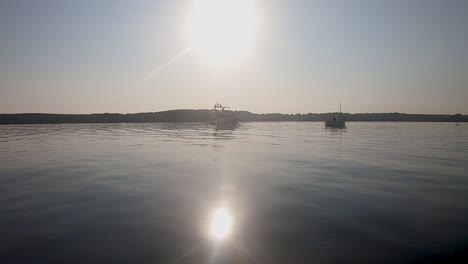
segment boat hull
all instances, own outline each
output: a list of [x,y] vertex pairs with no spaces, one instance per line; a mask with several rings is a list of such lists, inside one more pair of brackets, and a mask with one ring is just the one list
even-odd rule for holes
[[236,116],[228,116],[230,117],[224,116],[226,117],[218,118],[213,118],[209,123],[212,125],[214,125],[216,130],[231,130],[237,127],[237,126],[239,122],[239,118]]
[[222,124],[227,124],[225,125],[233,124],[237,124],[239,122],[239,118],[234,117],[232,118],[213,118],[209,123],[213,125]]
[[331,120],[327,120],[325,121],[325,125],[326,127],[335,128],[343,128],[347,125],[345,125],[345,121],[343,120],[337,120],[335,121]]

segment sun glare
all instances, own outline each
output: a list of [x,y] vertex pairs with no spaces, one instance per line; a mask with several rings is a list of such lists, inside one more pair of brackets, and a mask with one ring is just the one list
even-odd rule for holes
[[232,220],[228,210],[225,208],[220,208],[216,210],[215,211],[211,220],[210,231],[211,236],[216,239],[223,239],[229,236],[230,232],[231,232]]
[[197,0],[188,19],[188,27],[190,42],[190,47],[199,54],[202,58],[215,63],[228,63],[239,59],[247,55],[252,47],[257,27],[257,20],[255,15],[254,0]]

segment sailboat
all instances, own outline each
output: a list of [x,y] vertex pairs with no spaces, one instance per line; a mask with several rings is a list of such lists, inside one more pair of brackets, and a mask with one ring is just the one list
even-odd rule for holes
[[340,111],[338,116],[331,116],[326,120],[325,121],[325,125],[326,127],[337,128],[343,128],[345,127],[346,119],[343,117],[341,109],[341,103],[340,106]]

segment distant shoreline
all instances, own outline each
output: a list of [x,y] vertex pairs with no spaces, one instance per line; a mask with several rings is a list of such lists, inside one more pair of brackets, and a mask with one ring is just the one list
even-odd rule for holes
[[[0,114],[0,125],[17,124],[54,124],[77,123],[129,123],[152,122],[208,122],[212,116],[212,110],[173,110],[157,112],[126,114],[111,113],[93,114],[51,114],[35,113],[13,114]],[[357,122],[361,121],[368,122],[468,122],[468,116],[459,114],[451,115],[423,114],[385,113],[375,113],[355,114],[343,113],[343,115],[349,122]],[[268,122],[291,121],[324,121],[331,115],[335,115],[338,113],[319,113],[297,114],[281,114],[277,113],[263,114],[257,114],[246,111],[235,111],[239,116],[241,122]]]

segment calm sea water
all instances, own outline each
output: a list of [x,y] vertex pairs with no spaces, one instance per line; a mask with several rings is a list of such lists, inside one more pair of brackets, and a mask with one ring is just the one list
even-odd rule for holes
[[[349,123],[346,130],[331,130],[316,122],[285,122],[281,123],[243,123],[234,130],[214,131],[210,125],[199,123],[159,124],[80,124],[0,126],[0,263],[411,263],[434,257],[444,257],[468,248],[468,125],[456,126],[452,123]],[[231,228],[221,240],[213,236],[214,215],[218,207],[227,212]]]

